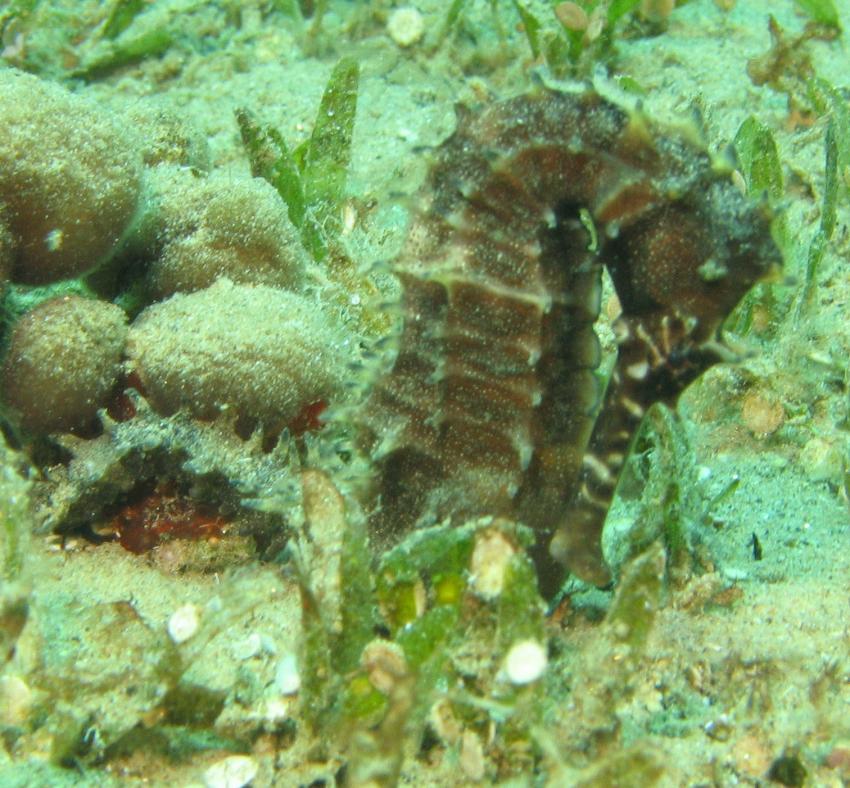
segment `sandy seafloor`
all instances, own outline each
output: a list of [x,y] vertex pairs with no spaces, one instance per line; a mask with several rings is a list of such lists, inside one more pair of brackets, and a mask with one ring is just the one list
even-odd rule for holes
[[[669,591],[634,672],[618,673],[607,637],[592,612],[594,594],[578,594],[562,625],[553,625],[549,682],[544,719],[511,751],[480,735],[476,745],[433,741],[426,754],[403,762],[400,785],[492,784],[721,786],[770,784],[769,773],[789,785],[840,786],[850,781],[850,519],[845,482],[848,396],[845,383],[850,337],[846,200],[839,205],[837,229],[819,274],[812,307],[797,321],[787,314],[802,276],[802,259],[819,221],[825,121],[790,125],[786,95],[749,81],[746,61],[769,50],[768,14],[793,37],[806,21],[790,0],[741,0],[729,11],[708,0],[694,0],[673,12],[662,35],[620,41],[617,69],[643,86],[647,115],[664,122],[683,122],[695,101],[703,108],[711,147],[721,149],[751,113],[774,130],[786,178],[787,214],[802,253],[791,256],[768,329],[746,336],[747,358],[738,367],[716,366],[690,388],[679,403],[694,455],[692,483],[706,502],[737,478],[738,486],[705,517],[703,540],[711,560],[682,586]],[[29,545],[30,619],[2,673],[0,785],[237,785],[208,770],[234,754],[249,757],[255,786],[333,785],[345,746],[331,743],[324,763],[299,725],[298,697],[271,692],[282,657],[299,652],[300,601],[294,584],[271,565],[250,564],[225,573],[173,572],[111,544],[96,547],[75,542],[62,551],[53,537],[38,534]],[[443,20],[445,2],[422,0],[426,41],[401,50],[384,31],[391,3],[332,3],[311,55],[294,23],[278,13],[262,17],[259,4],[210,3],[158,0],[152,13],[169,12],[186,37],[162,56],[74,88],[116,114],[167,106],[208,139],[214,169],[242,177],[248,172],[232,110],[250,106],[295,145],[308,134],[326,80],[339,55],[357,57],[362,71],[348,192],[361,205],[373,205],[353,227],[351,244],[361,262],[391,259],[403,239],[406,201],[425,176],[424,149],[440,143],[453,131],[453,102],[512,95],[530,88],[532,63],[512,10],[500,9],[509,41],[497,39],[488,2],[469,0],[461,32],[433,51],[426,46]],[[220,716],[191,726],[197,747],[189,756],[169,749],[168,736],[179,736],[138,698],[150,676],[148,640],[163,637],[173,611],[192,602],[215,622],[186,647],[191,683],[227,696]],[[818,75],[846,88],[850,61],[845,36],[805,44]],[[147,744],[98,758],[98,748],[134,728],[153,732]],[[51,760],[61,738],[85,728],[89,749],[61,765]],[[611,514],[612,535],[627,530],[631,511],[622,503]],[[49,49],[50,32],[32,32],[33,45]],[[753,533],[763,547],[760,560],[753,559]],[[80,13],[91,13],[90,2],[70,3]],[[838,2],[846,25],[850,10]]]

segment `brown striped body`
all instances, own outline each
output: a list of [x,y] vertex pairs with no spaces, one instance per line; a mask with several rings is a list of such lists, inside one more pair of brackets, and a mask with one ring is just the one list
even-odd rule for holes
[[[376,491],[381,501],[372,522],[378,539],[445,518],[492,514],[520,519],[547,537],[557,531],[564,561],[572,571],[599,584],[608,577],[600,552],[600,533],[628,444],[644,410],[654,401],[673,402],[686,384],[717,359],[706,346],[731,308],[778,258],[764,216],[744,199],[726,173],[716,172],[707,153],[681,136],[659,134],[593,92],[570,94],[540,90],[459,118],[458,130],[439,150],[396,270],[403,285],[404,327],[394,368],[375,385],[362,417],[364,442],[380,470]],[[604,398],[595,372],[601,351],[593,327],[599,311],[601,267],[609,268],[623,311],[617,323],[620,355]]]

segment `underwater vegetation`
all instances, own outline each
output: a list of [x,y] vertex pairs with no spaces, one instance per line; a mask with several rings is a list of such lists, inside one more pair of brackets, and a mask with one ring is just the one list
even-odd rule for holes
[[274,128],[261,128],[246,110],[238,110],[237,116],[243,140],[249,153],[253,174],[270,182],[285,201],[291,221],[301,231],[304,245],[316,262],[322,263],[329,254],[329,245],[338,234],[357,102],[359,66],[353,59],[344,59],[336,65],[327,85],[311,136],[291,154],[283,138]]
[[[841,30],[833,3],[799,2],[803,33],[786,34],[771,20],[769,50],[751,57],[748,90],[777,93],[791,131],[754,108],[725,150],[710,117],[663,123],[635,95],[649,92],[614,69],[627,41],[663,37],[691,2],[457,2],[420,7],[287,1],[188,5],[214,28],[225,18],[237,42],[248,22],[287,19],[303,52],[335,54],[308,110],[284,121],[250,91],[229,104],[227,156],[176,113],[135,100],[126,116],[87,98],[201,39],[183,39],[177,5],[115,0],[80,22],[74,60],[61,67],[21,37],[58,11],[38,2],[6,4],[0,12],[6,59],[40,75],[0,69],[0,273],[3,278],[0,527],[0,777],[52,784],[202,783],[209,786],[458,784],[633,785],[758,783],[805,784],[809,773],[842,775],[846,669],[838,656],[818,663],[779,649],[792,625],[768,606],[782,578],[757,571],[817,535],[779,543],[770,522],[741,516],[737,496],[763,494],[744,470],[742,443],[766,455],[812,431],[799,406],[769,396],[770,350],[788,323],[808,331],[834,276],[850,179],[850,122],[845,91],[815,73],[810,47],[832,45]],[[364,257],[356,233],[380,232],[375,206],[350,194],[363,183],[357,145],[382,145],[358,134],[378,88],[461,50],[488,24],[519,54],[511,90],[477,77],[440,144],[417,152],[425,180],[407,195],[377,195],[407,217],[403,243],[379,263]],[[788,166],[788,134],[809,128],[823,167],[805,175]],[[835,477],[811,439],[808,461],[839,508]],[[369,61],[369,31],[378,27],[396,62]],[[746,530],[745,569],[717,547],[724,539],[737,547]],[[409,37],[388,23],[400,9],[422,30]],[[820,600],[804,589],[792,607],[798,612]],[[766,491],[778,487],[766,459],[760,480]],[[343,29],[362,49],[331,41]]]
[[[663,27],[665,21],[676,5],[675,0],[585,0],[581,2],[553,2],[542,4],[513,0],[509,3],[489,0],[493,15],[497,22],[508,7],[521,19],[522,29],[533,58],[544,61],[553,74],[587,74],[595,63],[611,59],[615,54],[615,41],[626,22],[632,22],[653,32]],[[448,35],[459,22],[469,0],[452,0],[444,23],[443,36]]]

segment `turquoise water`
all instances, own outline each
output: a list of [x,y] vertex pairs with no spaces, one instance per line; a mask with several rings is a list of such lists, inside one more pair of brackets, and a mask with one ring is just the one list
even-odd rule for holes
[[[832,786],[846,780],[847,414],[847,168],[846,44],[828,3],[488,3],[142,2],[0,3],[0,271],[3,275],[2,384],[3,465],[0,549],[0,783],[7,785],[115,784],[298,785],[322,784],[721,785],[761,781]],[[740,254],[731,273],[715,253],[697,261],[702,283],[728,280],[770,247],[783,262],[732,311],[710,349],[721,358],[677,396],[656,392],[632,363],[629,396],[642,411],[659,399],[626,460],[612,458],[625,436],[585,446],[615,360],[621,309],[636,327],[644,293],[669,292],[692,324],[680,236]],[[521,296],[467,268],[476,245],[535,260],[535,241],[580,272],[548,302],[521,276]],[[557,356],[580,328],[593,362],[550,368],[576,377],[529,383],[518,372],[479,377],[484,351],[518,347],[542,371],[535,344]],[[605,112],[524,138],[526,123],[505,109],[543,84],[557,96],[600,96]],[[542,197],[541,228],[519,242],[521,201],[552,173],[543,164],[521,170],[522,150],[554,145],[570,166],[559,197]],[[611,222],[604,205],[655,188],[635,216],[680,217],[650,242],[647,267],[628,287],[608,248],[637,259],[640,221],[627,211]],[[605,527],[593,561],[612,575],[580,571],[585,540],[573,508],[583,479]],[[563,337],[519,332],[520,301],[550,330],[561,309]],[[751,222],[770,223],[773,243],[742,241]],[[474,379],[478,406],[458,417],[468,401],[451,385]],[[621,461],[628,467],[608,511],[606,472],[616,475]],[[678,362],[661,328],[645,345]],[[521,377],[530,407],[503,393]],[[546,558],[552,532],[560,533],[561,564]],[[524,176],[497,192],[508,163]],[[513,424],[508,441],[493,438],[495,422]],[[579,283],[599,306],[576,307]],[[578,175],[581,155],[595,176]]]

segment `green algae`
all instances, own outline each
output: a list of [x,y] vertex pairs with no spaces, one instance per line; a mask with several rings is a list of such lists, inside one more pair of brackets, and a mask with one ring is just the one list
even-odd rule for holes
[[424,613],[412,623],[402,629],[397,636],[397,642],[401,646],[412,669],[422,674],[421,682],[427,695],[442,675],[442,661],[447,659],[446,645],[453,635],[459,619],[459,612],[456,606],[448,605],[439,605]]
[[32,522],[29,499],[30,483],[20,475],[17,469],[23,461],[0,438],[0,587],[17,582],[22,574],[27,555]]
[[612,0],[608,5],[606,16],[609,25],[613,25],[623,17],[634,10],[639,4],[641,0]]
[[291,153],[283,137],[276,129],[259,123],[247,109],[237,109],[236,116],[254,176],[264,178],[276,189],[286,203],[291,222],[300,230],[303,244],[316,262],[323,262],[328,256],[330,246],[338,243],[342,220],[341,213],[347,178],[357,101],[359,70],[357,62],[350,58],[342,58],[334,69],[323,94],[311,137]]
[[[588,0],[579,5],[589,18],[598,17],[603,22],[591,37],[587,36],[585,30],[572,30],[558,20],[556,13],[557,2],[536,3],[525,0],[510,0],[510,4],[496,0],[490,0],[491,15],[502,42],[506,40],[501,17],[507,11],[512,10],[518,19],[529,49],[534,59],[544,62],[553,75],[558,77],[589,75],[596,65],[610,61],[614,53],[614,45],[620,32],[618,28],[638,9],[641,0]],[[445,15],[438,41],[443,42],[447,36],[458,28],[468,0],[453,0]]]
[[299,645],[299,663],[307,667],[302,673],[300,684],[301,716],[307,726],[314,731],[336,731],[338,726],[340,694],[342,687],[342,677],[333,670],[331,646],[331,625],[310,585],[309,572],[297,555],[293,557],[301,600],[302,616],[302,633]]
[[[368,580],[364,575],[363,547],[344,547],[342,566],[355,566],[356,583],[342,579],[343,598],[352,606],[341,632],[329,628],[330,617],[316,594],[306,584],[310,581],[300,569],[303,613],[302,664],[309,667],[302,681],[302,714],[313,730],[320,731],[327,742],[349,742],[347,750],[353,772],[398,768],[402,752],[417,750],[430,709],[438,698],[448,697],[457,714],[474,722],[487,713],[504,720],[514,717],[512,729],[525,732],[539,720],[540,707],[532,701],[538,690],[504,687],[496,692],[451,692],[457,672],[452,660],[470,648],[477,650],[479,639],[492,641],[488,672],[492,678],[501,660],[515,643],[526,640],[545,642],[544,605],[538,591],[534,564],[519,546],[505,566],[502,587],[495,599],[480,600],[469,580],[470,563],[477,537],[497,530],[515,544],[530,543],[531,533],[522,526],[485,520],[456,527],[445,524],[415,532],[380,557]],[[404,657],[393,669],[391,684],[381,690],[370,682],[365,653],[375,649]],[[373,609],[378,609],[392,639],[365,642],[374,626]],[[358,615],[367,625],[354,626]]]
[[298,0],[270,0],[269,7],[299,22],[303,22],[303,15]]
[[[785,185],[780,156],[774,135],[770,128],[755,116],[751,115],[740,126],[734,139],[734,149],[747,192],[752,199],[761,201],[772,216],[771,231],[784,259],[791,259],[795,253],[794,243],[784,211]],[[750,335],[756,314],[767,314],[774,324],[779,310],[775,285],[771,282],[761,282],[748,292],[724,323],[724,329],[740,336]]]
[[366,675],[358,674],[344,686],[341,704],[341,713],[343,717],[358,724],[369,726],[379,723],[387,712],[387,697],[373,686]]
[[795,0],[796,3],[814,22],[836,28],[840,27],[839,17],[837,8],[833,0]]
[[30,547],[32,524],[30,496],[31,485],[18,470],[23,467],[22,458],[10,449],[4,440],[0,437],[0,667],[13,656],[15,645],[28,619],[30,584],[26,567]]
[[513,0],[514,7],[521,20],[526,38],[535,60],[541,56],[541,52],[540,33],[543,26],[540,20],[524,5],[518,0]]
[[[334,731],[336,735],[347,725],[375,712],[375,699],[363,684],[351,677],[356,674],[364,647],[372,639],[375,626],[372,561],[365,521],[357,516],[346,516],[344,502],[325,474],[313,473],[304,483],[305,524],[288,550],[291,567],[295,572],[302,604],[302,634],[300,649],[302,714],[312,729]],[[312,539],[309,530],[314,526],[328,528],[328,522],[313,523],[316,519],[335,522],[339,531],[339,559],[332,568],[328,566],[320,545]],[[328,579],[335,591],[328,593],[326,588]]]
[[467,568],[472,549],[472,534],[474,529],[468,526],[459,528],[446,525],[440,525],[414,532],[399,545],[387,551],[381,556],[378,569],[379,581],[378,592],[382,597],[386,597],[396,585],[410,583],[424,575],[429,576],[435,571],[445,574],[460,574]]
[[145,9],[146,3],[142,0],[112,0],[108,15],[101,29],[102,35],[106,38],[113,40],[129,27],[137,16]]
[[[134,31],[134,22],[149,10],[151,4],[140,0],[112,0],[101,9],[69,9],[58,3],[42,3],[38,0],[16,0],[0,11],[0,28],[20,31],[26,42],[17,64],[33,72],[93,81],[101,79],[124,67],[156,57],[169,49],[176,39],[170,20],[144,30]],[[59,55],[72,52],[77,56],[78,64],[72,68]]]
[[545,607],[539,594],[537,576],[534,563],[526,553],[518,553],[512,556],[505,569],[504,586],[496,601],[497,650],[505,654],[514,643],[530,639],[540,642],[545,642]]
[[341,546],[342,556],[340,567],[341,596],[345,601],[341,609],[341,630],[333,641],[334,669],[340,673],[347,673],[357,667],[363,648],[373,635],[375,627],[373,580],[370,570],[372,557],[365,518],[352,518],[348,519],[348,526],[344,532]]
[[[346,188],[351,160],[351,149],[357,106],[360,67],[355,59],[344,57],[337,62],[325,88],[310,137],[292,150],[278,130],[259,121],[248,109],[236,109],[236,117],[253,176],[266,179],[277,191],[287,206],[289,218],[300,233],[302,244],[315,262],[321,265],[337,290],[333,298],[342,308],[349,309],[352,303],[370,305],[378,299],[379,291],[370,278],[358,269],[345,243],[344,211],[347,200]],[[374,337],[385,335],[393,320],[385,310],[368,308],[359,313],[358,320],[364,332]]]
[[305,188],[299,167],[282,135],[274,128],[262,125],[249,110],[241,108],[235,111],[242,138],[251,162],[252,175],[263,178],[275,188],[286,204],[290,220],[295,227],[301,230],[303,244],[314,260],[321,261],[327,254],[327,246],[320,229],[308,212]]
[[611,629],[616,639],[630,648],[629,656],[633,657],[646,647],[648,637],[660,607],[666,566],[665,549],[660,542],[655,542],[629,562],[624,571],[605,622]]
[[820,222],[806,250],[798,249],[798,255],[802,260],[803,280],[794,311],[795,320],[799,323],[804,313],[812,309],[820,267],[836,228],[838,205],[850,199],[850,108],[842,95],[828,80],[815,76],[808,83],[808,97],[815,111],[827,121],[824,136],[824,180],[822,193]]
[[835,230],[840,183],[839,168],[840,155],[839,150],[839,121],[834,115],[828,119],[824,139],[824,182],[820,222],[805,256],[803,282],[799,293],[794,315],[798,323],[804,313],[813,308],[819,270],[828,246]]
[[775,140],[769,127],[751,114],[742,124],[735,138],[735,147],[750,194],[754,199],[766,194],[771,200],[778,201],[784,196],[784,181],[781,164]]
[[132,37],[128,35],[116,41],[109,39],[104,42],[104,46],[80,68],[72,72],[72,76],[89,81],[99,80],[122,68],[163,54],[171,47],[174,41],[173,33],[164,27],[143,31]]
[[833,130],[836,148],[836,168],[842,196],[846,199],[850,197],[850,106],[839,90],[827,80],[816,76],[809,84],[809,96],[815,110],[822,116],[828,116],[834,123]]
[[780,156],[774,135],[768,126],[751,114],[740,126],[734,139],[734,148],[749,196],[754,200],[761,200],[769,206],[773,214],[771,230],[775,240],[784,255],[788,257],[791,241],[782,203],[785,197],[785,184]]
[[[355,59],[346,57],[341,59],[334,68],[324,91],[310,138],[303,151],[301,171],[304,182],[306,203],[314,212],[316,221],[331,238],[338,237],[342,228],[342,208],[351,157],[351,149],[358,97],[359,65]],[[296,149],[296,157],[301,152]]]
[[610,555],[608,560],[616,566],[623,566],[632,558],[644,552],[657,542],[664,545],[668,572],[679,581],[686,579],[694,568],[693,544],[696,533],[704,521],[705,506],[697,485],[693,453],[680,417],[666,406],[657,403],[649,409],[635,435],[615,493],[618,498],[635,505],[634,524],[627,534],[620,534],[617,540],[616,555]]

